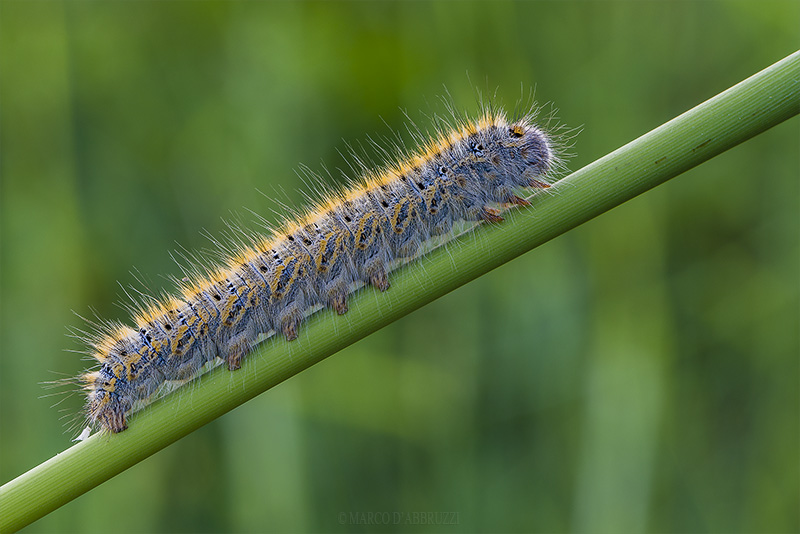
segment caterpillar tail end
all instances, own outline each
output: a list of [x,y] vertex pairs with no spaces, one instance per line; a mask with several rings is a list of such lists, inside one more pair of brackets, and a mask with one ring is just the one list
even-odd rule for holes
[[113,433],[120,433],[128,428],[127,422],[124,411],[122,409],[108,405],[98,415],[95,420],[98,421],[103,429],[108,430]]

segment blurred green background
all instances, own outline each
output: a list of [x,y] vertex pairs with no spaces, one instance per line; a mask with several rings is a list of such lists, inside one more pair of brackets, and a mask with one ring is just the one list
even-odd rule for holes
[[[795,118],[422,309],[234,411],[32,525],[29,532],[343,532],[347,531],[528,532],[795,532],[800,530],[800,215],[800,129]],[[800,4],[793,2],[535,2],[515,3],[27,2],[3,0],[0,6],[0,169],[2,173],[0,361],[0,482],[6,482],[71,445],[60,416],[78,411],[83,400],[75,395],[56,408],[38,383],[78,373],[87,363],[63,349],[81,349],[65,330],[83,325],[76,313],[126,321],[119,283],[134,284],[134,266],[154,290],[169,286],[160,274],[178,274],[168,251],[209,247],[200,229],[219,235],[226,219],[252,220],[245,207],[275,220],[273,198],[293,205],[302,202],[298,165],[338,172],[347,143],[404,130],[403,108],[424,129],[445,85],[459,108],[475,112],[475,88],[494,90],[509,108],[533,86],[540,102],[554,102],[565,125],[582,126],[569,167],[577,169],[796,50]],[[458,512],[456,525],[395,524],[395,513]],[[375,512],[389,512],[389,524],[365,524]]]

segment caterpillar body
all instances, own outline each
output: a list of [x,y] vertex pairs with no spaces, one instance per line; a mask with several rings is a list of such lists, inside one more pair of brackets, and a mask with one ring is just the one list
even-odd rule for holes
[[208,363],[220,358],[235,371],[261,335],[273,331],[289,340],[297,338],[303,318],[315,308],[330,308],[340,315],[348,312],[348,295],[363,284],[385,291],[390,287],[388,275],[393,267],[415,258],[423,244],[438,236],[448,236],[457,222],[500,222],[503,207],[529,204],[515,192],[548,188],[551,172],[559,159],[551,137],[534,123],[533,112],[509,121],[501,111],[489,109],[477,120],[458,119],[454,127],[428,138],[414,153],[376,171],[366,171],[346,189],[326,193],[322,198],[279,229],[241,245],[218,267],[179,282],[176,293],[143,306],[133,316],[134,327],[115,323],[102,325],[88,338],[90,355],[100,363],[97,369],[77,377],[87,394],[86,414],[89,424],[114,433],[126,430],[130,413],[168,381],[185,381],[195,376]]

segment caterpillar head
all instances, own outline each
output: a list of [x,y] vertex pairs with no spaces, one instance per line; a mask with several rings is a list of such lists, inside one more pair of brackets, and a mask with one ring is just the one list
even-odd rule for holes
[[534,126],[524,122],[510,125],[508,133],[510,137],[514,140],[518,154],[522,157],[525,165],[525,178],[533,180],[537,177],[545,176],[551,168],[554,158],[553,152],[547,137],[543,132]]

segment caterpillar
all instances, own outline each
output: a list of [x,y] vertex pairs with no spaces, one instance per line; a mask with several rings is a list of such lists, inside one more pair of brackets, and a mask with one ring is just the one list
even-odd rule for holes
[[362,164],[359,176],[342,189],[326,191],[302,211],[266,234],[245,240],[217,265],[178,280],[175,292],[133,308],[133,326],[104,322],[84,337],[88,345],[87,353],[98,362],[98,367],[75,378],[87,395],[85,413],[89,425],[114,434],[126,430],[130,414],[168,382],[189,381],[211,362],[222,360],[232,372],[238,369],[259,338],[273,332],[290,341],[298,338],[304,318],[315,309],[328,308],[343,316],[348,310],[348,295],[362,286],[371,286],[382,292],[390,289],[390,270],[417,257],[424,245],[437,238],[447,241],[458,223],[501,223],[504,208],[528,205],[529,201],[516,194],[523,190],[536,191],[549,187],[560,156],[553,139],[535,120],[535,108],[509,121],[501,110],[485,106],[477,120],[454,117],[453,125],[426,137],[417,131],[418,148],[372,171]]

